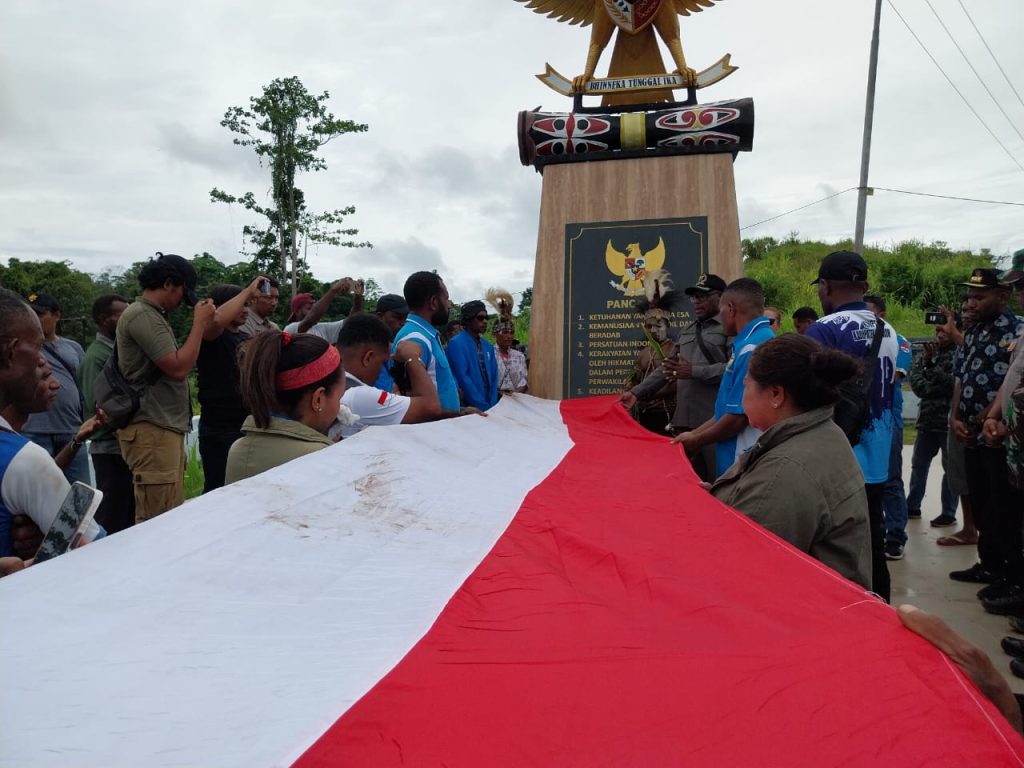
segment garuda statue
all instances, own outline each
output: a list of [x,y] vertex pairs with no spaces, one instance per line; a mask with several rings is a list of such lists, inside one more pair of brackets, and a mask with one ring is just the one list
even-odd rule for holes
[[[593,77],[600,57],[615,30],[619,31],[613,51],[608,76],[612,78],[665,73],[665,67],[654,34],[655,30],[667,47],[685,86],[697,86],[697,72],[687,65],[680,38],[679,15],[686,16],[712,6],[717,0],[517,0],[536,12],[560,21],[592,27],[589,50],[584,72],[572,80],[574,92],[582,92]],[[628,103],[635,100],[627,96],[607,94],[604,104]],[[672,100],[671,91],[651,92],[651,101]]]

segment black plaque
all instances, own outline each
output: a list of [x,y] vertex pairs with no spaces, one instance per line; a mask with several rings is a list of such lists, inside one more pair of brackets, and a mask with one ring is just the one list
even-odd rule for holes
[[[641,319],[632,304],[644,295],[641,282],[644,270],[667,269],[675,287],[682,289],[695,283],[700,274],[707,271],[707,217],[690,217],[636,221],[577,223],[566,225],[564,371],[563,394],[567,398],[621,393],[629,379],[636,354],[646,342]],[[692,303],[673,313],[673,328],[677,329],[693,319]]]

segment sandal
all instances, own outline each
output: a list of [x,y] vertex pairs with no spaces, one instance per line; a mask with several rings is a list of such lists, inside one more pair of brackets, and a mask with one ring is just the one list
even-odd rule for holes
[[938,538],[936,543],[941,546],[972,545],[977,545],[977,534],[972,538],[963,536],[963,531],[951,535]]

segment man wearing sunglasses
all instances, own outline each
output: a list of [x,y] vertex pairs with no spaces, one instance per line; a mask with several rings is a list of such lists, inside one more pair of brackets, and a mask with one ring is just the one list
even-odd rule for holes
[[498,399],[498,376],[497,361],[494,346],[481,336],[487,328],[488,317],[484,301],[474,300],[462,306],[462,319],[465,331],[452,339],[447,348],[447,354],[457,383],[461,391],[463,404],[484,411],[494,406]]

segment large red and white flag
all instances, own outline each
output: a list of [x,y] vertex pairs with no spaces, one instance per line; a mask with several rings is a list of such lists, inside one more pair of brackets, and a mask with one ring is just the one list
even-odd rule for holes
[[351,440],[204,497],[142,525],[0,581],[0,765],[18,768],[344,766],[1022,766],[1024,743],[965,677],[933,646],[904,629],[892,609],[705,494],[678,449],[636,427],[610,398],[555,403],[520,397],[505,399],[488,417],[367,430]]

